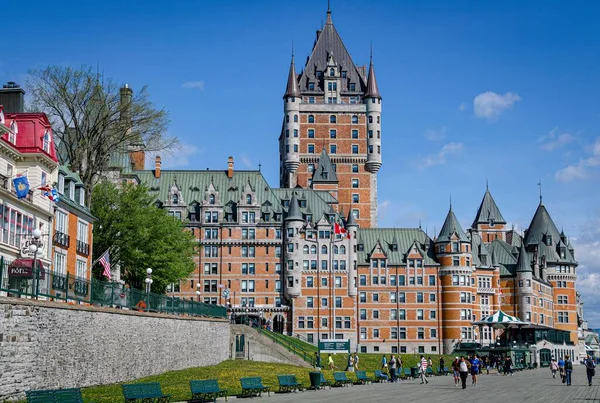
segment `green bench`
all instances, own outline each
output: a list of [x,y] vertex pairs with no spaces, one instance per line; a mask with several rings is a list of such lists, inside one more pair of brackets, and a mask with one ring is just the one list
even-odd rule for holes
[[320,374],[320,385],[323,386],[329,386],[330,389],[331,387],[331,381],[327,380],[324,375],[322,371]]
[[376,380],[373,379],[368,377],[366,371],[356,371],[355,375],[359,384],[366,384],[371,383]]
[[26,391],[27,403],[82,403],[84,402],[79,388],[70,388],[66,389],[48,390]]
[[156,382],[150,383],[128,384],[122,384],[122,390],[125,402],[157,403],[169,403],[172,396],[163,394],[161,388],[160,383]]
[[249,396],[251,397],[255,395],[261,396],[262,392],[267,392],[270,397],[270,391],[271,387],[263,385],[261,377],[246,377],[240,379],[241,386],[242,390],[241,396]]
[[347,378],[346,373],[344,372],[334,372],[334,386],[344,386],[349,384],[351,385],[353,384],[351,380]]
[[227,402],[227,390],[221,389],[216,379],[210,379],[208,380],[190,380],[190,387],[192,395],[192,399],[198,399],[201,401],[207,400],[205,399],[211,400],[212,399],[214,403],[218,397],[224,397]]
[[380,370],[375,370],[374,372],[375,378],[373,379],[373,383],[374,382],[380,383],[384,381],[389,381],[389,377],[388,374]]
[[303,391],[304,389],[302,383],[297,382],[296,376],[292,374],[293,375],[289,375],[278,375],[279,387],[279,392],[294,392],[298,390]]
[[403,374],[405,379],[412,379],[412,373],[410,368],[404,368]]
[[430,367],[429,366],[426,370],[426,374],[424,374],[428,377],[436,375],[435,374],[432,368]]

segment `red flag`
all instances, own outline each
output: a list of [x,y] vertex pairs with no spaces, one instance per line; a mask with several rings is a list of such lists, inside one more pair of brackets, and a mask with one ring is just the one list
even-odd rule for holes
[[335,234],[339,234],[347,236],[349,239],[350,237],[350,233],[341,225],[336,222],[335,224],[334,222],[334,232]]

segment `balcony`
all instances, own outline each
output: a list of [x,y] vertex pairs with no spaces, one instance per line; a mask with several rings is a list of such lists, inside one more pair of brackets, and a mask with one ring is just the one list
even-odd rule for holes
[[77,240],[76,248],[77,254],[84,256],[89,256],[89,244],[85,243],[81,241]]
[[496,290],[494,288],[478,287],[477,289],[477,293],[480,294],[496,294]]
[[68,249],[70,244],[70,236],[66,234],[58,231],[54,233],[53,240],[53,244],[62,248]]

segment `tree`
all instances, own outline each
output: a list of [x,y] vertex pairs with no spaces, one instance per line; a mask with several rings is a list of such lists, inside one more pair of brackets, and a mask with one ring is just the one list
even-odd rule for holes
[[[168,215],[166,211],[155,206],[153,197],[148,194],[148,188],[144,185],[124,184],[119,187],[110,183],[102,182],[94,188],[92,195],[91,211],[98,218],[94,230],[94,257],[97,258],[110,248],[110,257],[113,264],[118,262],[121,266],[122,278],[125,282],[134,287],[144,289],[147,268],[152,268],[152,291],[160,293],[164,293],[167,285],[189,277],[195,268],[194,257],[196,244],[192,233],[184,229],[182,221]],[[99,277],[101,270],[94,274]]]
[[155,109],[149,98],[148,90],[145,86],[135,94],[128,88],[119,88],[111,79],[101,78],[87,65],[78,69],[60,66],[49,66],[42,70],[31,70],[27,85],[32,97],[32,110],[45,112],[52,124],[55,137],[58,141],[58,152],[61,163],[70,165],[71,169],[77,172],[85,185],[88,201],[92,190],[108,167],[110,155],[127,152],[127,147],[131,145],[142,146],[146,152],[154,152],[172,149],[178,145],[177,139],[165,135],[169,114],[163,109]]

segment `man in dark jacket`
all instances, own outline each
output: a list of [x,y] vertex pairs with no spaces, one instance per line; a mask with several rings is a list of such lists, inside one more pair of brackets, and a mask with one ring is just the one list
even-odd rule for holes
[[594,361],[590,355],[588,354],[585,360],[584,359],[584,364],[586,368],[586,372],[589,386],[592,386],[592,379],[594,375],[595,377],[595,367],[596,365]]

